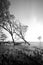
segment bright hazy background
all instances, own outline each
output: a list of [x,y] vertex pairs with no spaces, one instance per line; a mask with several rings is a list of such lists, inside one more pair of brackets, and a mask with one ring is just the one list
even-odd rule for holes
[[42,36],[42,39],[41,39],[43,42],[43,0],[9,0],[11,1],[10,12],[16,16],[16,19],[17,17],[20,21],[21,22],[24,24],[27,24],[29,26],[28,30],[26,34],[26,39],[29,41],[40,41],[36,38],[39,36]]
[[[43,0],[10,0],[11,4],[10,8],[10,12],[15,15],[15,17],[19,19],[21,23],[22,21],[23,24],[27,24],[29,26],[25,37],[26,39],[26,40],[31,42],[31,41],[35,42],[33,41],[40,41],[37,39],[39,35],[40,36],[42,37],[41,41],[43,42]],[[11,40],[10,36],[9,39]]]

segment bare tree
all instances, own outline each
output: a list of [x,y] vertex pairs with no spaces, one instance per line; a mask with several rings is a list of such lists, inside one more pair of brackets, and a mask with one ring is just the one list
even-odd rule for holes
[[[21,25],[20,21],[19,24],[14,15],[10,14],[9,10],[9,6],[10,2],[7,0],[2,0],[1,2],[0,0],[1,5],[0,3],[0,7],[2,4],[2,8],[1,6],[2,10],[2,12],[1,12],[0,13],[0,27],[2,27],[4,29],[8,32],[9,32],[10,36],[11,35],[13,43],[15,44],[15,41],[13,36],[15,36],[12,34],[16,33],[15,34],[25,41],[25,43],[26,43],[30,44],[25,40],[24,35],[25,31],[26,32],[28,26]],[[0,11],[1,11],[1,10],[0,8]]]
[[2,27],[3,28],[11,34],[13,41],[14,42],[12,31],[12,26],[11,21],[11,17],[14,18],[12,17],[14,16],[10,15],[9,8],[10,3],[9,0],[0,0],[0,27]]
[[30,45],[29,42],[28,43],[25,39],[25,34],[27,30],[28,26],[26,25],[21,24],[17,19],[16,22],[15,20],[13,27],[14,25],[13,33],[14,33],[26,43],[29,45]]
[[[9,19],[6,23],[5,21],[3,26],[3,24],[1,25],[0,26],[10,33],[10,34],[12,38],[14,44],[15,42],[13,36],[15,34],[20,38],[23,40],[24,40],[24,42],[29,44],[30,43],[26,41],[24,35],[25,37],[25,32],[27,31],[27,27],[29,26],[24,25],[17,21],[14,21],[13,17],[14,18],[13,14],[12,16],[11,14],[10,21]],[[8,21],[9,21],[9,22],[8,23]]]
[[9,33],[11,36],[14,43],[13,34],[13,26],[12,25],[13,21],[11,21],[11,16],[13,15],[10,15],[9,19],[6,19],[6,23],[4,20],[4,22],[0,24],[0,26],[8,32],[9,32]]

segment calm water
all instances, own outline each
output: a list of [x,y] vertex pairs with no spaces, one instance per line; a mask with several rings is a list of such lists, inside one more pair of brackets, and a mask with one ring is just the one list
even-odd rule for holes
[[40,48],[43,48],[43,42],[30,42],[31,46],[36,46]]

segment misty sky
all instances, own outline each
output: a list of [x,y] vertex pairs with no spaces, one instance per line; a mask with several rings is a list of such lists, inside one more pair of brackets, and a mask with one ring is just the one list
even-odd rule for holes
[[23,24],[27,24],[29,27],[28,31],[26,32],[28,32],[26,38],[27,39],[30,41],[37,41],[38,39],[37,38],[38,36],[42,36],[42,42],[43,40],[43,0],[10,0],[11,4],[10,8],[10,12],[15,15],[15,17],[19,19],[21,23],[22,21]]
[[31,21],[33,18],[37,18],[37,22],[43,22],[43,0],[9,0],[11,1],[11,5],[10,10],[15,16],[21,20],[23,21],[21,22],[29,23],[33,22]]

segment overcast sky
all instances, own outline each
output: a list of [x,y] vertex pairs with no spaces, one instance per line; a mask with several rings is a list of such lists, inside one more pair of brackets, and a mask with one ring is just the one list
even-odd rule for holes
[[15,15],[15,17],[19,19],[21,23],[22,21],[23,24],[27,24],[29,27],[28,31],[26,32],[28,32],[26,38],[27,39],[30,41],[38,41],[37,37],[40,36],[42,36],[42,42],[43,40],[43,0],[10,0],[11,4],[10,8],[10,12]]
[[29,23],[33,22],[32,19],[35,18],[37,19],[37,22],[43,22],[43,0],[9,0],[11,1],[11,5],[10,9],[11,13],[13,13],[16,17],[20,19],[20,21],[27,23]]

